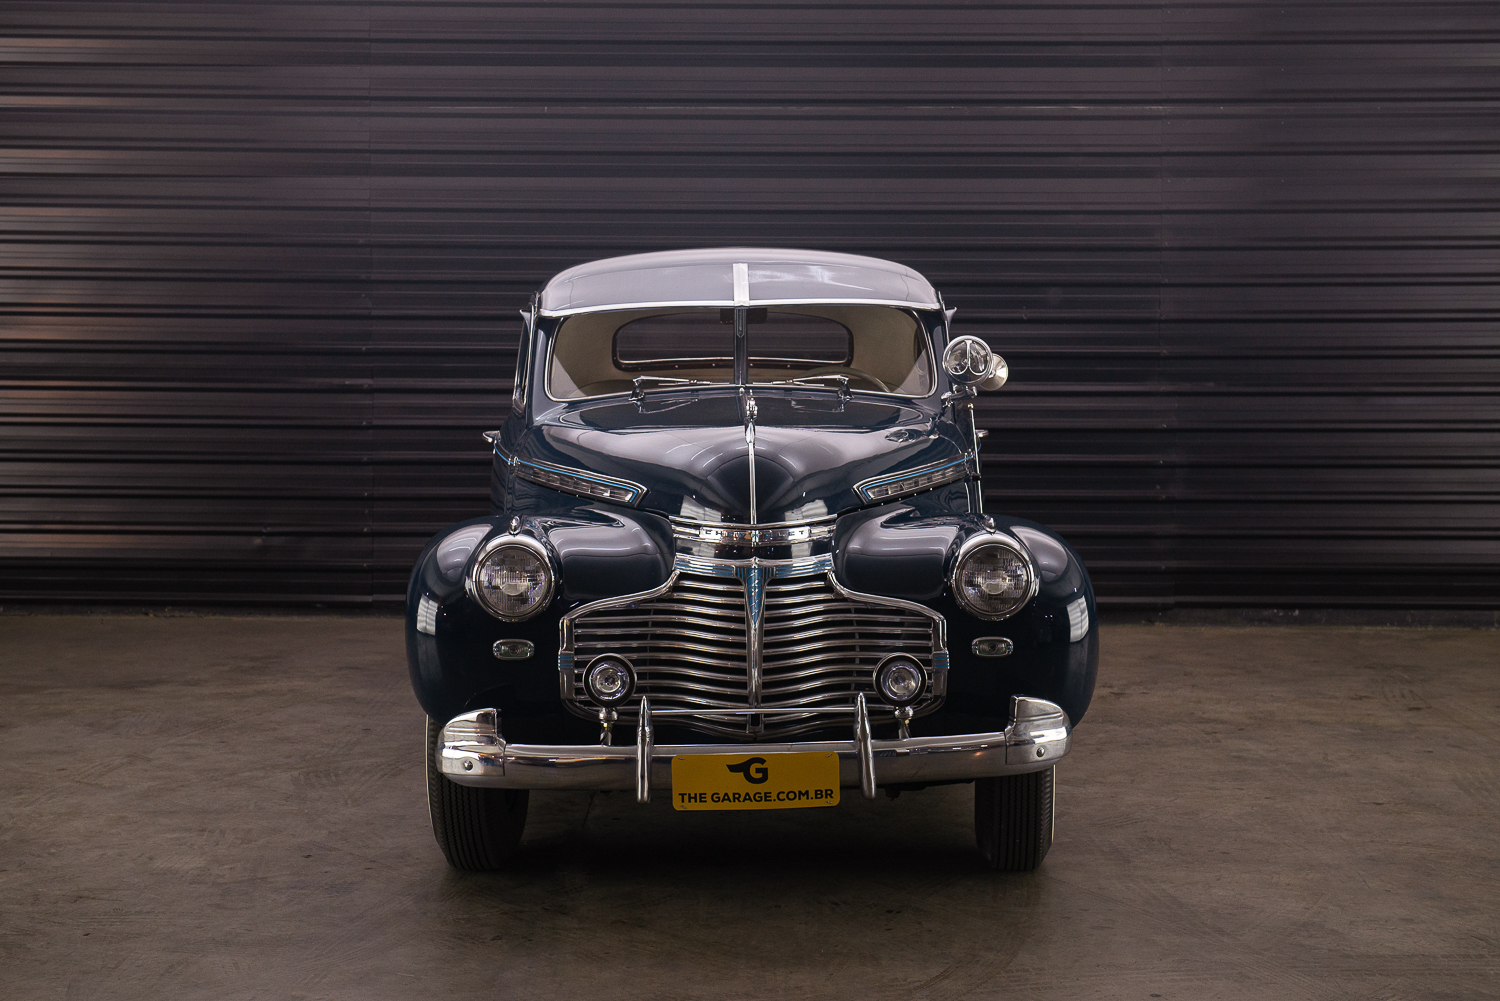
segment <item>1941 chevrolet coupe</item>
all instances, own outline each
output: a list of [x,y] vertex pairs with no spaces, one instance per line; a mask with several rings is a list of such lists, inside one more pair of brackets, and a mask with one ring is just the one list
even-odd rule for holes
[[1002,870],[1034,870],[1052,845],[1054,769],[1092,698],[1098,655],[1095,602],[1087,571],[1064,540],[1039,524],[983,511],[975,393],[1003,385],[1008,368],[981,338],[951,334],[952,312],[921,274],[892,262],[831,252],[729,248],[634,255],[581,265],[553,277],[525,309],[511,415],[487,437],[494,446],[491,514],[445,528],[424,548],[409,582],[406,635],[411,681],[428,718],[427,789],[434,834],[453,867],[495,869],[517,850],[531,790],[633,790],[638,802],[666,796],[679,811],[835,807],[846,789],[870,798],[939,784],[973,783],[977,843],[985,861]]

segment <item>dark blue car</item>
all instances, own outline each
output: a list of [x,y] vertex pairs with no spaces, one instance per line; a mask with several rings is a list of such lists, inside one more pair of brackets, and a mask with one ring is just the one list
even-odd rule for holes
[[1098,658],[1095,602],[1086,570],[1064,540],[1040,525],[983,510],[974,394],[1003,385],[1007,366],[981,339],[951,334],[952,312],[920,273],[885,260],[810,251],[729,248],[627,256],[579,266],[553,277],[526,310],[511,415],[487,436],[494,445],[491,513],[447,528],[428,544],[411,575],[406,632],[411,681],[428,719],[428,791],[435,836],[454,867],[495,869],[517,850],[531,789],[633,790],[639,801],[668,796],[677,810],[836,807],[846,789],[869,797],[949,783],[974,783],[976,838],[985,861],[999,869],[1034,870],[1052,845],[1054,768],[1091,699]]

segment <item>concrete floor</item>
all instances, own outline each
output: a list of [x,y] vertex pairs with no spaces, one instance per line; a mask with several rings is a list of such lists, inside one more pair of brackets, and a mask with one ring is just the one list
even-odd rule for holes
[[416,998],[803,998],[1494,998],[1500,979],[1500,631],[1290,627],[1106,627],[1098,697],[1059,773],[1057,844],[1037,875],[998,875],[979,869],[972,848],[970,787],[947,787],[867,803],[854,794],[833,810],[678,815],[665,800],[639,808],[628,795],[535,794],[524,862],[507,874],[452,873],[431,838],[423,795],[421,716],[407,688],[399,623],[389,619],[0,615],[0,994],[7,998]]

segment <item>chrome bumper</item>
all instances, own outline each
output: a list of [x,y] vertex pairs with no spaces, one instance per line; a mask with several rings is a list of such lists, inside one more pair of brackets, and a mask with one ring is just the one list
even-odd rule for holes
[[653,712],[643,698],[635,746],[508,744],[500,734],[497,710],[486,709],[457,716],[444,727],[436,757],[440,772],[455,782],[466,786],[563,790],[635,790],[639,801],[648,802],[653,786],[671,788],[671,760],[678,755],[796,752],[835,752],[839,757],[841,786],[860,787],[867,798],[874,798],[878,785],[956,781],[1037,771],[1055,764],[1069,749],[1071,725],[1065,712],[1053,702],[1025,697],[1012,698],[1012,724],[1001,732],[888,740],[873,740],[862,694],[852,708],[854,737],[848,741],[663,745],[654,745],[653,720],[688,714],[684,711]]

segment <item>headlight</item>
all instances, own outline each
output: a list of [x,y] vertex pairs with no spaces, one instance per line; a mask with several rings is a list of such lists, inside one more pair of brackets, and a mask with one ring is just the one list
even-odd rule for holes
[[951,586],[955,598],[966,611],[982,619],[999,620],[1014,614],[1034,596],[1038,586],[1036,573],[1028,557],[1016,544],[1001,536],[982,535],[972,538],[963,546],[955,563]]
[[468,589],[471,596],[492,614],[503,620],[516,621],[530,618],[548,605],[554,592],[554,575],[545,549],[538,541],[526,536],[513,535],[494,538],[481,553],[468,580]]

